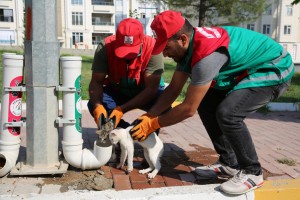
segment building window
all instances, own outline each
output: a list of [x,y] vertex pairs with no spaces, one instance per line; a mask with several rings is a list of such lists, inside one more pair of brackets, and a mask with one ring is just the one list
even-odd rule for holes
[[3,22],[11,22],[15,21],[13,19],[13,10],[11,9],[0,9],[0,21]]
[[79,32],[74,32],[72,33],[72,37],[73,45],[76,45],[74,44],[79,43],[83,42],[83,33]]
[[250,30],[254,31],[255,29],[255,24],[247,24],[247,29]]
[[72,25],[83,25],[83,16],[82,12],[72,12]]
[[83,5],[83,0],[71,0],[72,5]]
[[112,26],[115,24],[111,22],[112,20],[112,15],[110,14],[103,14],[93,13],[92,16],[92,25],[110,26]]
[[293,7],[290,5],[288,5],[286,6],[287,10],[287,16],[292,16],[293,14]]
[[144,13],[139,14],[141,15],[141,19],[145,19],[146,18],[146,14]]
[[270,32],[271,27],[270,24],[264,24],[263,27],[263,34],[269,35],[271,31]]
[[284,28],[284,34],[286,35],[290,35],[291,33],[291,26],[289,25],[285,25]]
[[101,25],[101,18],[99,17],[92,17],[92,25]]
[[101,42],[104,41],[105,38],[113,34],[107,33],[93,33],[92,36],[92,43],[93,45],[97,45]]

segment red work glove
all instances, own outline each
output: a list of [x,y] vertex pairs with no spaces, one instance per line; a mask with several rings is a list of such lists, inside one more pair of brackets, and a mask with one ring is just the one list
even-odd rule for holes
[[124,114],[120,106],[117,106],[112,112],[109,117],[109,118],[113,120],[115,127],[113,128],[116,128]]
[[98,125],[98,122],[101,115],[102,115],[102,119],[106,119],[107,117],[107,112],[103,105],[97,105],[93,112],[94,118],[95,123]]
[[141,116],[132,123],[134,126],[130,131],[131,136],[134,140],[143,141],[152,133],[160,127],[158,120],[158,117],[153,117],[148,114],[145,114]]

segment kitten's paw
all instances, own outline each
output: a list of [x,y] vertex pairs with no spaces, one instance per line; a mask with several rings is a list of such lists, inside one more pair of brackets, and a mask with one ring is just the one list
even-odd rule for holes
[[148,169],[139,170],[140,175],[141,174],[145,174],[153,170],[150,168],[146,168]]
[[116,167],[118,169],[124,168],[123,167],[123,166],[120,162]]
[[148,173],[144,171],[146,170],[139,170],[140,175],[141,174],[143,174]]
[[127,166],[127,171],[131,172],[132,170],[133,172],[133,166]]
[[134,169],[128,170],[128,168],[125,172],[126,175],[127,173],[127,175],[131,173],[133,170]]
[[149,173],[148,176],[149,179],[153,179],[157,174],[158,173],[154,171],[154,172]]

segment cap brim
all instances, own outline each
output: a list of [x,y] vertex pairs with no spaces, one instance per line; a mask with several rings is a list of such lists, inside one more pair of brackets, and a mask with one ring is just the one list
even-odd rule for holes
[[162,52],[166,46],[167,42],[167,40],[161,41],[156,39],[156,41],[153,51],[152,50],[152,55],[156,55]]
[[121,46],[116,48],[115,51],[116,56],[123,59],[133,59],[137,57],[140,51],[140,45],[135,45],[137,46]]

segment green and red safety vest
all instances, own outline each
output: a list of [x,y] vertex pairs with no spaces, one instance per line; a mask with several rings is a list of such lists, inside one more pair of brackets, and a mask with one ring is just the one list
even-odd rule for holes
[[108,75],[105,82],[107,84],[112,84],[121,93],[132,97],[138,94],[144,87],[144,74],[148,63],[151,57],[153,48],[155,43],[155,39],[149,36],[145,36],[142,43],[141,47],[141,51],[136,59],[133,60],[128,63],[123,59],[119,58],[115,55],[115,34],[106,38],[105,39],[105,45],[108,58],[108,62],[109,66],[108,71]]
[[293,75],[295,69],[290,54],[279,44],[267,36],[253,31],[237,27],[225,26],[223,27],[214,27],[210,28],[206,27],[200,27],[194,28],[194,33],[189,46],[188,53],[185,59],[181,64],[186,72],[190,73],[195,64],[221,47],[225,47],[228,51],[229,55],[229,63],[221,68],[218,75],[214,79],[211,87],[218,89],[235,89],[233,90],[244,88],[266,86],[276,85],[288,81]]

